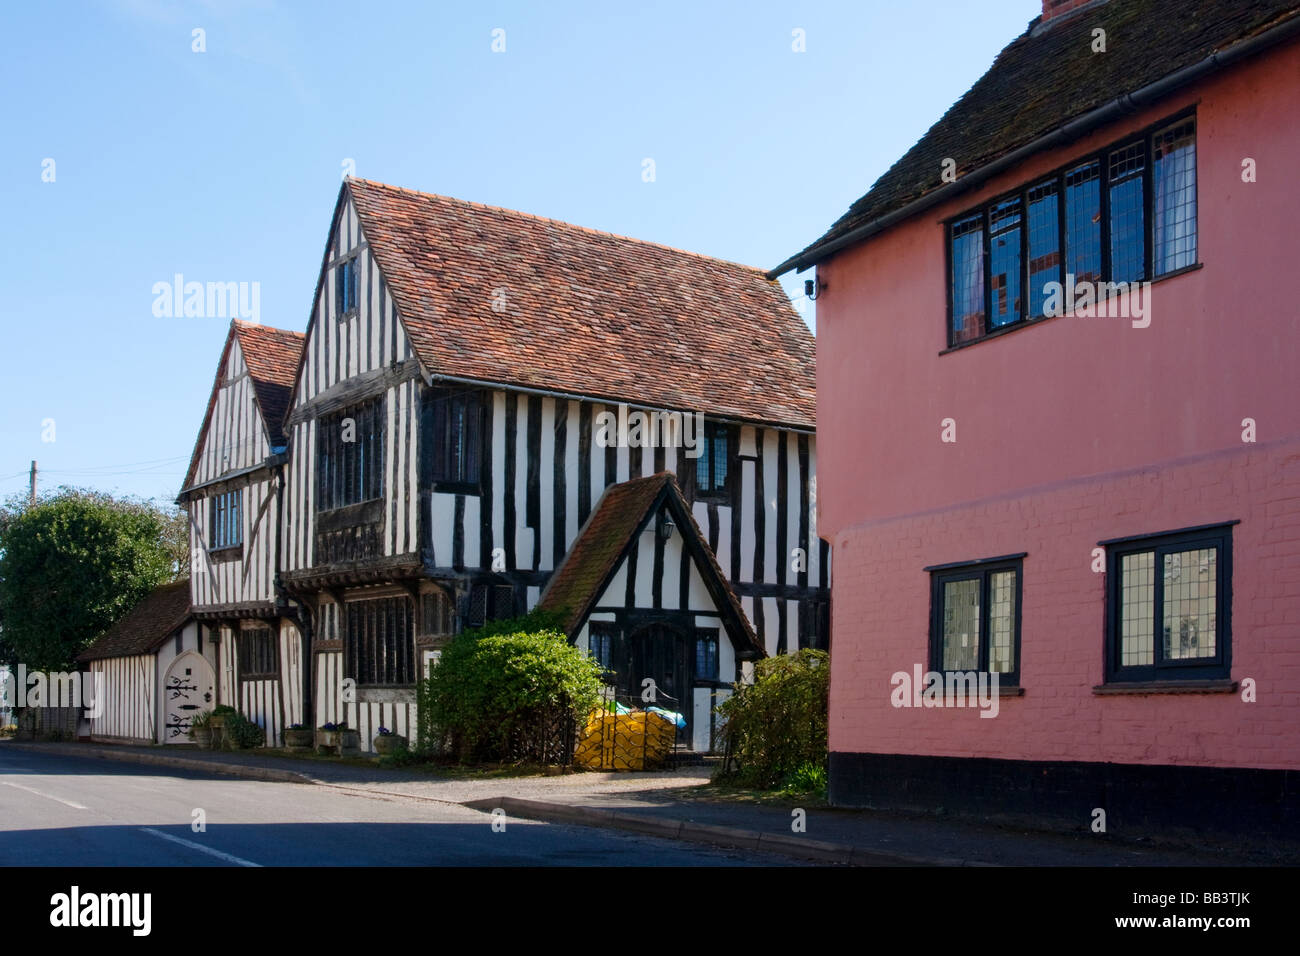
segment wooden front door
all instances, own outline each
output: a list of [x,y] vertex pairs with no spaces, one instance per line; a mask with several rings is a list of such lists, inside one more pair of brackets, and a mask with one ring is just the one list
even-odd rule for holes
[[678,727],[677,742],[688,746],[691,742],[692,694],[691,688],[693,659],[690,655],[693,645],[680,631],[663,624],[651,624],[631,632],[625,641],[625,658],[620,669],[623,692],[642,708],[656,706],[668,711],[680,713],[686,719],[686,727]]
[[195,714],[212,710],[215,705],[215,677],[212,667],[205,658],[192,650],[178,656],[168,667],[162,688],[164,721],[162,742],[166,744],[182,744],[191,742],[188,736],[190,722]]

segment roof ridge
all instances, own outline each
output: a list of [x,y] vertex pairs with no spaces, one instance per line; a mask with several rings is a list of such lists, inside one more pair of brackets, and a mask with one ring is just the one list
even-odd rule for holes
[[697,252],[655,241],[603,230],[507,207],[494,205],[438,193],[428,192],[359,177],[349,176],[347,180],[386,190],[399,192],[426,199],[437,199],[493,212],[503,213],[590,234],[665,250],[694,258],[731,266],[766,277],[766,270],[733,260]]

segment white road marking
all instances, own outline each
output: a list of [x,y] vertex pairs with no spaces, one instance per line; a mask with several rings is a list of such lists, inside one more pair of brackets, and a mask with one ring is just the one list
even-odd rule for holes
[[231,863],[246,867],[261,868],[261,865],[192,841],[186,840],[158,830],[145,827],[141,831],[171,842],[202,852]]
[[86,810],[90,808],[75,802],[69,801],[47,793],[15,783],[7,781],[0,781],[4,785],[55,801],[75,809]]

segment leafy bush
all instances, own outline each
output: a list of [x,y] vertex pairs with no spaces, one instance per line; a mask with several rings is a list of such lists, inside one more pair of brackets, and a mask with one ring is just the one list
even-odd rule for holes
[[792,655],[779,655],[756,663],[754,684],[741,687],[718,708],[724,720],[722,734],[728,752],[737,761],[736,782],[746,786],[772,788],[796,779],[803,783],[811,782],[819,771],[823,780],[828,756],[828,719],[829,657],[825,651],[806,649]]
[[55,494],[42,496],[33,507],[15,496],[0,507],[0,603],[4,616],[3,635],[0,639],[0,659],[25,662],[31,670],[74,670],[76,655],[156,587],[188,571],[188,559],[173,547],[177,527],[188,543],[188,533],[183,519],[178,526],[175,508],[165,512],[140,499],[117,499],[103,493],[62,488]]
[[462,760],[544,759],[551,748],[543,738],[562,732],[563,727],[585,717],[598,702],[601,684],[599,665],[567,640],[552,616],[535,611],[521,618],[494,622],[482,628],[457,635],[443,650],[440,661],[418,685],[418,750],[438,751],[449,741],[452,752]]
[[16,735],[18,729],[16,724],[8,724],[6,725],[0,726],[0,738],[12,737]]
[[229,745],[235,749],[248,749],[262,746],[265,741],[265,733],[262,727],[250,720],[241,713],[235,712],[226,716],[224,724],[225,738]]

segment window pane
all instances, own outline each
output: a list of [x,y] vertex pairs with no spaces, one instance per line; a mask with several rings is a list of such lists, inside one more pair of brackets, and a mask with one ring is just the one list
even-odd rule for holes
[[711,489],[709,464],[711,456],[711,443],[707,440],[702,454],[696,460],[696,483],[698,491],[707,491]]
[[728,468],[728,434],[724,427],[719,427],[715,433],[712,442],[713,462],[712,466],[713,474],[713,489],[718,490],[725,486]]
[[1028,293],[1028,316],[1035,317],[1042,315],[1047,294],[1044,287],[1049,282],[1060,282],[1061,256],[1059,246],[1059,201],[1057,183],[1049,182],[1029,191],[1028,224],[1028,250],[1030,279]]
[[1109,161],[1109,194],[1111,282],[1132,282],[1144,277],[1145,240],[1143,213],[1143,173],[1145,166],[1145,145],[1139,142],[1111,153]]
[[1163,636],[1163,652],[1165,660],[1212,657],[1216,654],[1217,548],[1208,548],[1173,553],[1164,555]]
[[1154,271],[1157,275],[1195,264],[1197,253],[1197,231],[1195,133],[1194,122],[1189,121],[1155,135],[1153,145],[1153,167]]
[[994,205],[990,210],[990,259],[991,271],[990,284],[992,296],[990,323],[994,328],[1014,322],[1021,317],[1021,277],[1022,267],[1020,230],[1022,215],[1021,199],[1017,198]]
[[1076,283],[1098,281],[1101,277],[1100,162],[1095,160],[1066,173],[1066,216],[1067,272],[1073,275]]
[[979,338],[984,334],[984,274],[983,251],[984,233],[982,216],[976,215],[953,224],[951,257],[952,261],[952,304],[952,344]]
[[980,579],[945,582],[943,586],[943,626],[942,669],[947,670],[974,670],[978,668],[979,652]]
[[1121,556],[1121,666],[1148,666],[1154,664],[1153,645],[1154,613],[1154,551]]
[[701,637],[696,640],[696,657],[695,678],[703,680],[713,680],[717,678],[717,639],[713,637]]
[[990,577],[990,641],[989,670],[993,672],[1006,673],[1014,670],[1014,655],[1016,572],[1011,571],[994,572]]

